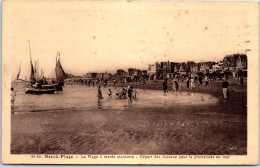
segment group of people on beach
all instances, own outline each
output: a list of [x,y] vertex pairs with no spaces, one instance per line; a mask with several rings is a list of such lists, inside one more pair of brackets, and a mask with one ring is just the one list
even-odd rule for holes
[[[182,83],[185,82],[184,79],[174,78],[171,83],[172,85],[172,95],[175,91],[177,94],[177,91],[180,91],[180,94],[183,89],[183,87]],[[187,89],[191,89],[195,87],[194,80],[192,77],[191,80],[188,76],[186,79],[186,83]],[[163,83],[164,96],[166,96],[166,94],[168,91],[168,81],[169,80],[165,79],[164,78]]]
[[[180,91],[180,95],[182,90],[183,90],[182,83],[185,82],[184,79],[174,78],[171,83],[172,85],[172,95],[175,92]],[[227,77],[224,77],[223,79],[222,86],[223,90],[224,102],[225,102],[230,98],[230,94],[228,89],[229,87],[229,82],[227,81]],[[195,88],[195,84],[196,82],[194,77],[187,77],[186,80],[186,87],[188,90],[191,89]],[[167,78],[163,80],[163,87],[164,95],[165,97],[168,91],[168,80]],[[209,83],[209,79],[206,75],[204,79],[205,81],[205,85],[206,87]],[[198,80],[198,85],[202,85],[203,82],[201,77],[199,77]],[[243,79],[240,79],[241,85],[242,87],[243,85]],[[197,78],[196,79],[197,81]]]
[[103,84],[101,85],[105,87],[103,88],[107,88],[108,80],[109,79],[103,79],[105,80],[99,79],[86,79],[88,80],[80,79],[69,79],[65,81],[66,86],[67,85],[71,85],[69,86],[80,84],[84,84],[89,87],[92,87],[90,86],[95,87],[97,85]]
[[[182,83],[177,81],[177,79],[173,79],[172,82],[172,95],[175,91],[177,94],[177,91],[180,91],[181,94],[182,88]],[[166,96],[166,94],[168,91],[168,82],[166,78],[165,80],[164,78],[163,83],[164,96]]]
[[[127,97],[128,101],[128,104],[131,108],[132,106],[132,99],[137,97],[137,90],[132,86],[128,86],[127,89],[123,88],[122,88],[119,93],[118,91],[116,94],[116,98],[121,99],[126,99]],[[101,88],[101,85],[98,85],[98,95],[97,93],[98,100],[98,104],[103,98],[104,100]],[[108,87],[107,95],[108,93],[109,99],[112,98],[113,92],[110,87],[109,89]]]

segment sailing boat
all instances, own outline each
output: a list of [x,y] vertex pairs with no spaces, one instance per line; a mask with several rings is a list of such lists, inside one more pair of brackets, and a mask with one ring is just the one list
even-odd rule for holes
[[20,79],[21,65],[22,62],[21,61],[18,72],[15,79],[14,78],[13,82],[16,83],[23,81]]
[[35,73],[36,71],[34,69],[31,56],[30,41],[28,41],[29,43],[30,58],[31,72],[29,83],[27,87],[25,89],[25,93],[32,94],[52,94],[56,91],[56,87],[52,85],[48,85],[50,86],[52,87],[48,87],[46,84],[47,88],[46,86],[44,89],[42,84],[39,88],[37,85],[37,81],[35,77]]
[[69,77],[64,71],[60,62],[60,54],[58,51],[56,59],[56,66],[55,71],[56,75],[57,91],[61,91],[63,90],[64,82],[65,79],[69,78]]

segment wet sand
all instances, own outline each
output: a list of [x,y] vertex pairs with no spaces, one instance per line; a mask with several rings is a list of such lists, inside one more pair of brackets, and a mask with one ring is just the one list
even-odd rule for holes
[[11,153],[16,154],[35,154],[39,153],[50,154],[56,153],[83,154],[222,154],[237,155],[246,154],[247,142],[246,93],[245,88],[231,87],[231,101],[227,102],[223,102],[221,89],[217,90],[213,84],[207,87],[197,87],[190,92],[197,92],[209,93],[218,98],[218,102],[214,104],[204,105],[185,105],[157,106],[153,107],[143,106],[139,106],[125,107],[111,110],[110,108],[98,108],[98,106],[89,110],[83,108],[67,109],[58,109],[53,111],[43,112],[29,112],[25,114],[16,114],[11,116],[11,133],[12,137],[11,146]]

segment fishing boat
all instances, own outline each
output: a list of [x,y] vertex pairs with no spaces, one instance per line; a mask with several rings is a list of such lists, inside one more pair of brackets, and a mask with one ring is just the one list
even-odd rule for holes
[[[30,79],[27,87],[25,87],[25,93],[30,94],[53,94],[57,89],[56,85],[40,85],[38,84],[36,79],[35,76],[36,71],[35,70],[33,66],[31,55],[30,42],[31,41],[28,41],[29,43],[30,60],[31,70]],[[19,69],[19,72],[17,76],[18,77],[19,77],[20,71]],[[36,67],[36,62],[35,65]]]

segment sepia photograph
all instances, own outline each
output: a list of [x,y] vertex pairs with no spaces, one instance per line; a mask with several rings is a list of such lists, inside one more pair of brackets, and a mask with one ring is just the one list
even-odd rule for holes
[[[27,158],[42,160],[54,159],[58,160],[64,158],[70,159],[70,155],[77,159],[114,158],[129,158],[129,162],[123,162],[120,164],[132,164],[131,160],[153,159],[158,155],[173,165],[175,155],[183,155],[176,159],[187,158],[208,161],[220,157],[226,159],[237,156],[248,157],[250,148],[258,155],[258,99],[259,45],[259,4],[252,2],[189,2],[155,1],[62,1],[5,0],[3,4],[3,93],[8,97],[3,104],[3,127],[6,127],[3,137],[8,141],[5,151],[10,157],[28,156]],[[255,147],[249,146],[249,138],[255,140]],[[254,135],[249,130],[249,125],[253,123]],[[15,158],[6,162],[15,162]],[[250,163],[258,163],[258,159]],[[25,163],[28,161],[16,160]],[[249,134],[255,136],[250,138]]]

